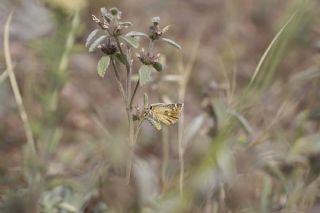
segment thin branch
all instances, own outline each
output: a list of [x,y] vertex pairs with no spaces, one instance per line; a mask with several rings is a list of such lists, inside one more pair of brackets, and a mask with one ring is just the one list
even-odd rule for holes
[[132,109],[133,102],[136,94],[139,87],[140,81],[138,80],[135,86],[132,96],[130,100],[130,104],[129,105],[130,109]]
[[26,132],[27,142],[31,149],[34,154],[36,154],[36,145],[33,136],[30,123],[24,106],[22,98],[13,69],[11,56],[10,54],[9,37],[10,23],[12,18],[13,12],[11,12],[6,22],[4,32],[4,52],[7,70],[10,82],[14,95],[22,121],[24,126],[25,132]]
[[162,140],[163,156],[161,168],[161,175],[162,189],[162,193],[164,193],[166,188],[167,182],[166,174],[169,158],[169,132],[167,127],[164,127],[162,131]]
[[126,84],[126,97],[125,95],[126,101],[126,109],[128,118],[129,134],[129,159],[127,163],[126,177],[127,183],[128,185],[131,177],[132,163],[134,155],[134,146],[135,140],[134,142],[135,132],[133,124],[132,111],[132,110],[130,106],[131,96],[131,85],[132,65],[130,61],[131,59],[129,50],[127,54],[124,54],[120,44],[119,39],[118,37],[115,37],[116,42],[119,50],[122,55],[126,57],[126,61],[125,65],[127,73]]
[[[126,84],[126,91],[127,99],[130,96],[129,91],[129,83],[130,85],[129,79],[130,67],[127,55],[125,55],[121,47],[121,45],[118,37],[115,37],[116,43],[119,50],[122,56],[123,56],[127,59],[125,61],[125,65],[127,73]],[[128,106],[129,104],[129,100],[127,100],[127,107],[130,107]]]
[[118,70],[114,61],[114,59],[115,58],[111,57],[111,62],[113,67],[114,73],[115,71],[116,80],[118,88],[120,91],[122,98],[125,104],[126,102],[126,98],[124,89],[120,79]]
[[144,120],[142,120],[144,119],[140,120],[136,128],[134,140],[134,144],[136,144],[138,138],[140,133],[142,124]]
[[115,37],[116,43],[119,50],[121,54],[121,55],[126,57],[126,63],[125,64],[127,72],[131,71],[130,70],[129,62],[128,59],[124,53],[121,47],[120,42],[118,37]]
[[[196,40],[192,48],[192,53],[191,58],[189,62],[186,67],[181,67],[181,72],[184,71],[183,76],[184,74],[179,90],[179,102],[183,104],[184,100],[188,83],[189,82],[191,73],[196,60],[198,55],[199,45],[200,45],[201,33],[198,38]],[[179,154],[180,171],[179,182],[179,188],[181,198],[183,196],[184,176],[184,148],[183,144],[184,124],[184,116],[182,111],[180,119],[178,123],[178,134]]]

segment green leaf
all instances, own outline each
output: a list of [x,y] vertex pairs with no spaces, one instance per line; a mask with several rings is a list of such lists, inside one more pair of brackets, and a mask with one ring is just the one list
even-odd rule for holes
[[102,36],[101,36],[92,43],[89,48],[89,52],[91,52],[95,51],[98,47],[103,41],[103,40],[108,36],[104,35]]
[[123,64],[126,65],[128,63],[126,57],[120,53],[116,53],[115,55],[118,60]]
[[137,37],[141,36],[150,37],[145,33],[133,31],[130,32],[125,35],[127,36],[131,36],[135,37],[139,36]]
[[85,46],[88,47],[90,43],[91,43],[93,39],[99,31],[99,29],[95,29],[97,30],[94,30],[88,35]]
[[151,75],[152,67],[149,65],[142,65],[139,70],[139,78],[140,86],[142,86],[146,84],[147,82],[151,80]]
[[161,40],[179,49],[181,49],[181,46],[174,41],[170,39],[166,38],[161,38]]
[[239,113],[233,110],[228,110],[228,113],[236,118],[242,127],[246,132],[250,137],[253,133],[253,130],[247,119],[242,115]]
[[318,133],[314,134],[311,134],[304,137],[300,138],[295,142],[290,151],[290,154],[297,155],[310,155],[316,153],[318,153],[320,150],[320,134]]
[[103,56],[99,61],[97,66],[97,70],[98,74],[100,77],[104,77],[107,69],[110,63],[110,57],[108,56]]
[[161,72],[163,69],[162,64],[158,62],[156,62],[152,64],[153,67],[156,71]]
[[121,36],[119,37],[127,43],[134,48],[138,48],[139,46],[139,42],[137,38],[130,36]]

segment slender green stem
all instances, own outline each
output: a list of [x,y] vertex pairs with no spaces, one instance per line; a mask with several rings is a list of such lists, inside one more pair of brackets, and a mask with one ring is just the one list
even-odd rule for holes
[[130,104],[129,105],[130,109],[132,109],[133,102],[136,94],[139,87],[140,81],[138,80],[136,84],[132,95],[130,100]]
[[[119,38],[117,37],[115,37],[115,38],[117,45],[118,48],[122,56],[124,56],[126,58],[126,62],[125,65],[127,73],[126,84],[126,92],[127,98],[130,97],[129,90],[130,81],[129,80],[130,70],[131,70],[127,55],[125,54],[124,53],[120,44]],[[128,102],[127,105],[129,104]]]
[[125,64],[127,72],[129,72],[130,68],[128,59],[124,53],[121,47],[120,42],[118,37],[115,37],[115,40],[117,44],[117,46],[121,54],[122,55],[126,57],[126,63]]
[[9,16],[5,25],[4,36],[4,52],[7,69],[6,68],[10,82],[14,95],[18,108],[24,127],[26,133],[27,141],[27,142],[31,149],[34,154],[36,154],[36,145],[34,140],[33,135],[29,121],[23,102],[22,98],[13,69],[12,61],[10,53],[9,40],[9,30],[10,24],[12,17],[13,12],[11,12]]
[[136,128],[134,140],[134,144],[136,144],[138,138],[140,133],[142,124],[144,120],[140,120]]
[[125,104],[126,104],[126,98],[124,89],[120,79],[119,73],[117,68],[113,57],[111,57],[111,61],[113,68],[113,69],[115,73],[117,85],[122,97]]
[[168,163],[169,155],[169,135],[168,128],[166,127],[164,127],[162,131],[162,140],[163,156],[161,168],[161,176],[162,188],[162,192],[164,192],[166,188],[167,179],[166,176],[166,172]]
[[124,52],[121,47],[120,42],[118,37],[115,37],[116,42],[119,50],[122,55],[126,57],[126,65],[125,63],[127,73],[126,84],[126,109],[128,118],[129,134],[129,158],[127,163],[126,176],[127,183],[129,184],[131,176],[132,164],[134,156],[134,143],[135,132],[133,123],[133,119],[132,110],[130,106],[131,98],[131,82],[132,68],[132,64],[129,50],[127,54],[124,54]]
[[[179,102],[182,103],[184,102],[187,86],[189,81],[193,66],[198,55],[199,46],[200,44],[200,40],[201,36],[199,36],[193,46],[192,50],[192,54],[189,62],[186,67],[182,67],[184,68],[180,71],[184,74],[182,81],[180,82],[179,95]],[[182,111],[180,119],[178,123],[178,135],[179,155],[180,170],[179,181],[179,188],[181,198],[183,196],[184,178],[184,150],[185,148],[183,143],[184,125],[184,116]]]

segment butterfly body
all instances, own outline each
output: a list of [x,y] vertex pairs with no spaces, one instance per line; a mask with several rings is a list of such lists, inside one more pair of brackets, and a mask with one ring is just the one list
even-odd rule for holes
[[174,104],[156,103],[155,104],[151,104],[147,107],[144,110],[144,115],[147,120],[156,128],[159,130],[161,129],[161,123],[166,124],[164,125],[169,125],[173,124],[177,122],[180,116],[183,106],[183,104],[179,103]]

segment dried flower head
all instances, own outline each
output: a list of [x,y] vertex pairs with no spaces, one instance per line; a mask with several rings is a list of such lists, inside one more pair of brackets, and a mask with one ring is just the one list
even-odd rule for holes
[[120,21],[122,12],[116,8],[111,8],[109,11],[105,8],[101,8],[100,12],[103,20],[101,20],[94,15],[92,15],[92,19],[99,25],[102,30],[107,30],[107,31],[110,35],[111,36],[117,36],[122,35],[125,33],[125,29],[132,25],[130,22],[122,22]]
[[118,50],[117,45],[113,42],[108,41],[108,42],[101,44],[100,48],[103,53],[107,55],[113,55],[118,52]]
[[156,17],[152,18],[152,24],[149,28],[149,36],[151,40],[157,40],[161,38],[163,34],[167,32],[169,30],[170,26],[167,26],[163,28],[160,28],[159,24],[160,22],[160,17]]
[[159,52],[158,54],[154,54],[154,53],[150,51],[146,51],[142,48],[141,52],[136,54],[138,55],[137,56],[142,63],[146,65],[152,65],[159,62],[160,56]]

